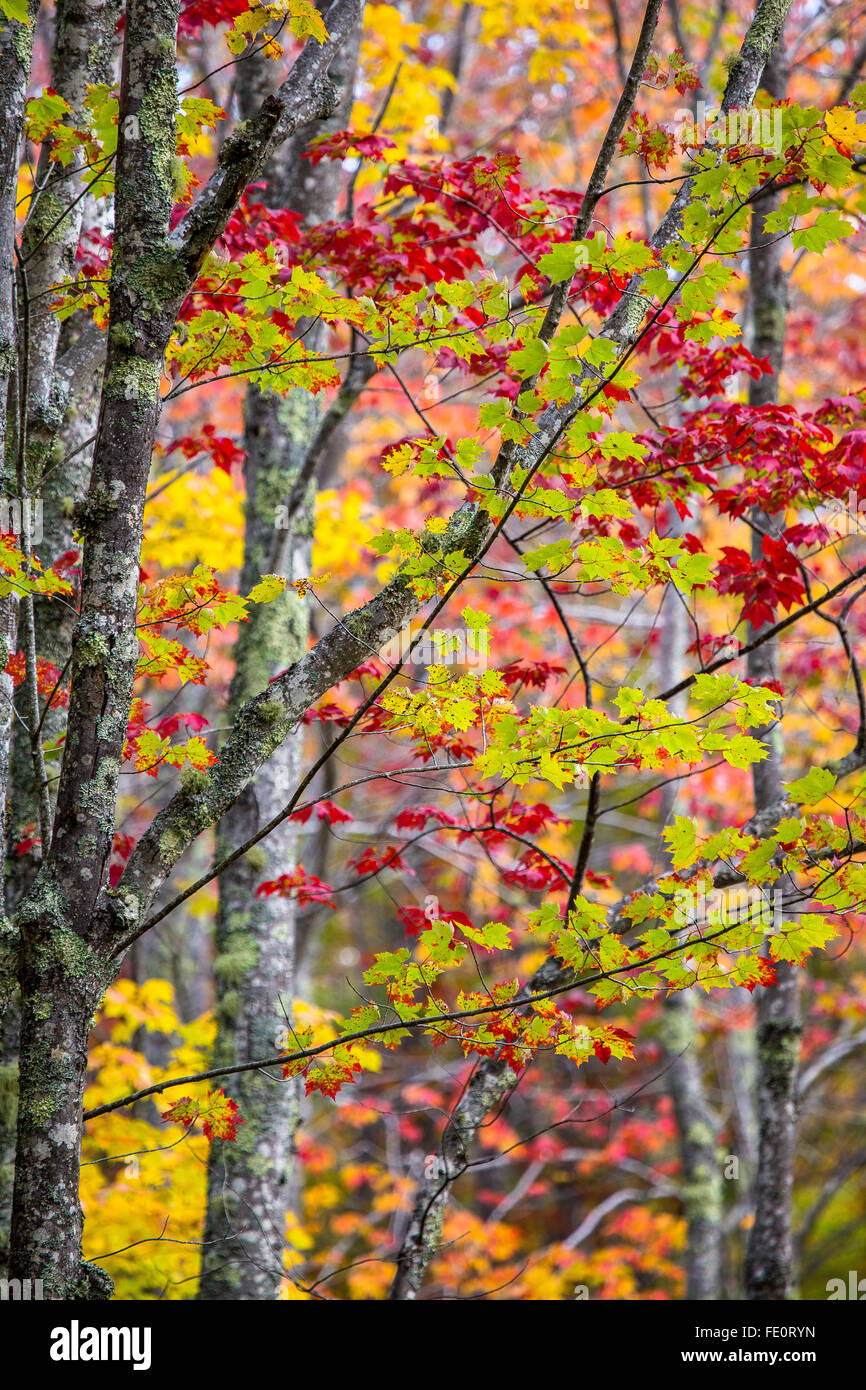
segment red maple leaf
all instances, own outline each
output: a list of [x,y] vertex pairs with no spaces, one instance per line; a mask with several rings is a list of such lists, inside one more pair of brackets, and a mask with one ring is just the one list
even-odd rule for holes
[[314,875],[307,875],[301,865],[290,873],[284,874],[275,879],[261,883],[256,890],[256,897],[275,896],[289,897],[296,895],[298,903],[303,906],[309,903],[319,903],[335,907],[332,896],[333,888]]
[[324,159],[341,160],[353,155],[362,158],[380,160],[385,150],[396,148],[395,142],[389,138],[371,133],[352,132],[350,129],[316,137],[309,142],[309,147],[303,157],[309,159],[315,166]]

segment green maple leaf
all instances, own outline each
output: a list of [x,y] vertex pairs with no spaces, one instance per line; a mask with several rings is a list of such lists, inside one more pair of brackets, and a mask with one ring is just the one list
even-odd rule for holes
[[828,245],[853,235],[855,230],[854,226],[835,209],[826,209],[819,212],[815,222],[809,227],[796,229],[792,239],[795,250],[803,248],[809,251],[820,254],[825,250]]
[[802,777],[786,785],[786,789],[791,800],[799,804],[813,805],[819,802],[833,790],[837,780],[836,775],[824,768],[815,767]]

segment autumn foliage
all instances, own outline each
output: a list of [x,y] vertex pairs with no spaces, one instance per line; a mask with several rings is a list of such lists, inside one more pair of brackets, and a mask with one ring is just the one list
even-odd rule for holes
[[[441,1175],[442,1225],[425,1259],[422,1297],[683,1299],[689,1287],[695,1212],[684,1168],[684,1123],[672,1068],[687,1051],[713,1119],[726,1299],[740,1297],[759,1160],[753,1092],[759,1000],[796,971],[802,1011],[800,1124],[792,1205],[802,1291],[820,1298],[833,1271],[863,1259],[858,1113],[863,1103],[866,708],[861,670],[866,640],[866,382],[862,298],[866,81],[830,82],[860,58],[863,22],[794,2],[782,40],[791,61],[785,96],[755,92],[755,141],[689,136],[683,115],[722,98],[756,6],[665,8],[622,127],[601,155],[644,19],[644,4],[368,4],[345,122],[293,132],[294,203],[280,207],[268,166],[247,183],[184,291],[157,371],[160,408],[144,507],[133,637],[137,651],[100,874],[123,931],[90,1037],[81,1174],[85,1259],[104,1263],[121,1299],[194,1298],[215,1155],[255,1164],[258,1128],[235,1087],[247,1072],[295,1098],[279,1298],[385,1298],[407,1247],[419,1192]],[[45,868],[50,830],[34,777],[55,797],[81,674],[45,614],[84,612],[105,497],[64,500],[70,547],[50,527],[30,545],[13,526],[0,537],[0,596],[37,615],[4,660],[24,758],[8,825],[9,921]],[[169,161],[173,208],[165,245],[177,245],[233,146],[246,58],[278,87],[304,52],[330,43],[327,9],[302,0],[183,0],[177,42],[180,93]],[[51,55],[38,31],[17,186],[21,237],[39,174],[85,165],[90,183],[72,272],[52,284],[47,306],[65,340],[113,332],[121,227],[114,217],[123,96],[118,81],[90,81],[78,107],[51,86]],[[268,991],[267,969],[238,929],[214,946],[222,871],[241,865],[254,909],[290,942],[294,984],[246,1049],[244,990]],[[303,497],[280,474],[264,516],[250,443],[275,400],[299,414]],[[276,814],[263,795],[238,846],[224,826],[286,740],[297,757]],[[749,258],[757,235],[778,241],[787,302],[757,308]],[[296,660],[284,667],[254,647],[276,625],[303,632]],[[332,217],[305,215],[301,180],[331,180]],[[249,757],[249,779],[231,800],[214,791]],[[486,1110],[465,1119],[478,1077],[494,1078]],[[281,826],[293,838],[281,863],[267,857],[268,835]],[[675,233],[653,234],[683,192]],[[778,769],[778,796],[760,801],[767,768]],[[778,314],[779,359],[761,347]],[[238,697],[239,672],[251,671],[255,695]],[[378,621],[383,593],[401,622]]]

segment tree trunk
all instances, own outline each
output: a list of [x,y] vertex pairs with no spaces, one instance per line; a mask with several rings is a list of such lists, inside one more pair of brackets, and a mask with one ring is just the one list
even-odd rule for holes
[[[756,1043],[756,1100],[759,1143],[754,1193],[755,1218],[749,1234],[745,1268],[746,1296],[753,1301],[781,1301],[791,1298],[794,1282],[791,1212],[796,1136],[797,1084],[801,1036],[799,970],[786,962],[776,964],[777,985],[759,991]],[[783,240],[764,231],[764,218],[777,207],[778,197],[767,200],[753,216],[750,243],[750,289],[753,353],[771,360],[774,372],[750,383],[749,401],[754,407],[778,402],[783,357],[787,304],[786,279],[782,265]],[[778,726],[766,732],[767,759],[753,766],[755,811],[762,811],[784,800],[781,731]],[[748,656],[748,676],[758,685],[777,679],[777,644],[769,641]],[[776,101],[784,98],[788,79],[783,42],[781,38],[764,73],[763,87]],[[758,510],[753,515],[753,554],[760,556],[761,533],[774,534],[785,522]]]
[[683,1210],[687,1225],[686,1274],[686,1299],[698,1301],[718,1301],[720,1297],[721,1259],[722,1178],[716,1137],[716,1126],[707,1103],[699,1056],[696,1049],[698,1035],[694,1020],[694,1000],[689,992],[673,995],[666,1003],[661,1035],[665,1052],[673,1059],[667,1077],[678,1132]]
[[[249,1071],[226,1086],[245,1122],[234,1145],[214,1140],[209,1158],[207,1215],[199,1297],[209,1300],[276,1300],[284,1278],[285,1230],[291,1195],[289,1175],[300,1104],[300,1084]],[[279,896],[256,898],[258,884],[291,870],[296,854],[294,827],[287,820],[220,876],[215,971],[218,1030],[215,1055],[220,1064],[240,1063],[275,1052],[286,1036],[295,991],[296,903]],[[246,592],[273,564],[276,519],[302,469],[320,414],[315,398],[303,391],[292,391],[283,399],[251,388],[247,392],[245,411],[246,536],[241,592]],[[288,589],[277,602],[254,609],[239,633],[230,702],[232,717],[277,674],[299,660],[308,648],[308,605]],[[218,824],[218,858],[247,841],[287,804],[298,780],[304,726],[284,741]],[[263,198],[267,205],[292,209],[313,226],[335,217],[340,167],[326,160],[314,168],[303,156],[308,137],[301,133],[284,144],[269,168]],[[310,484],[292,521],[283,560],[285,576],[295,579],[310,572],[315,487]],[[339,130],[349,123],[361,26],[357,27],[332,71],[343,91],[340,105],[323,129]],[[248,118],[268,89],[270,60],[260,58],[245,87],[241,113]],[[314,326],[305,339],[312,350],[318,340]]]
[[[673,1104],[681,1166],[681,1198],[687,1229],[686,1262],[686,1299],[694,1301],[718,1301],[720,1296],[721,1266],[722,1176],[715,1123],[707,1101],[700,1055],[700,1033],[696,1026],[694,1000],[690,993],[674,993],[665,1000],[660,1034],[661,1042],[671,1063],[665,1076]],[[685,672],[687,611],[684,601],[671,584],[664,596],[660,618],[659,684],[663,690],[679,682]],[[678,783],[673,782],[663,789],[660,821],[665,825],[675,813]],[[681,535],[684,527],[675,508],[669,506],[667,534]],[[680,717],[684,716],[685,699],[676,696],[669,706]]]
[[[0,35],[0,466],[3,498],[17,497],[14,428],[17,418],[17,338],[15,268],[15,224],[20,149],[32,47],[32,28],[5,19]],[[17,1097],[17,1017],[2,1028],[0,1063],[0,1274],[7,1268],[12,1197]],[[9,819],[7,805],[12,739],[13,681],[4,668],[17,647],[18,599],[14,591],[0,598],[0,841],[5,849]],[[0,875],[0,1016],[14,1004],[16,960],[16,934],[8,921],[5,875]]]
[[438,1250],[452,1183],[465,1169],[471,1147],[481,1126],[494,1108],[517,1082],[517,1077],[503,1061],[484,1059],[475,1069],[448,1121],[438,1154],[428,1158],[423,1179],[417,1189],[409,1224],[398,1254],[397,1269],[389,1294],[390,1301],[413,1301],[418,1295],[428,1266]]
[[[358,22],[358,0],[336,0],[329,12],[329,40],[306,45],[280,87],[220,151],[217,168],[187,216],[170,232],[174,200],[175,118],[177,106],[176,36],[180,0],[127,0],[121,78],[115,202],[115,237],[109,293],[108,346],[90,488],[86,503],[81,607],[74,637],[67,737],[60,774],[53,836],[37,879],[18,911],[22,950],[4,929],[0,942],[0,983],[6,996],[17,972],[22,994],[21,1088],[10,1266],[22,1276],[51,1254],[50,1297],[76,1296],[83,1286],[74,1254],[80,1246],[81,1217],[72,1193],[77,1187],[84,1059],[91,1016],[155,893],[107,884],[119,779],[138,653],[136,614],[144,500],[160,404],[163,359],[181,307],[212,245],[223,231],[245,187],[258,176],[271,152],[298,129],[333,112],[337,92],[326,74],[349,29]],[[163,849],[173,864],[188,842],[175,840]],[[37,1220],[42,1219],[51,1248],[43,1251]],[[85,1287],[94,1289],[100,1281],[85,1271]],[[173,802],[187,804],[186,784]],[[42,1193],[49,1205],[39,1212]]]
[[[75,258],[86,204],[83,194],[88,173],[51,164],[44,144],[21,239],[21,270],[16,274],[14,242],[19,135],[3,130],[4,149],[13,162],[12,174],[3,170],[4,205],[0,213],[4,237],[13,239],[2,256],[4,300],[0,316],[13,315],[12,330],[19,340],[19,365],[26,350],[26,368],[12,388],[18,393],[7,414],[12,427],[4,495],[32,499],[40,509],[39,557],[45,567],[72,545],[72,519],[64,499],[84,497],[87,455],[83,450],[70,466],[61,467],[56,453],[72,450],[67,430],[58,446],[59,433],[73,411],[90,413],[88,436],[93,432],[99,395],[99,360],[104,354],[103,335],[90,324],[79,344],[49,305],[53,285],[74,277]],[[8,875],[2,889],[9,913],[30,886],[44,846],[22,855],[13,846],[25,836],[24,826],[38,823],[39,789],[35,780],[28,722],[22,718],[10,730],[14,693],[11,677],[0,676],[0,837],[7,854]],[[57,0],[51,68],[51,86],[71,105],[70,120],[82,119],[87,85],[110,78],[119,0]],[[0,1267],[6,1266],[11,1215],[17,1085],[17,1054],[20,1023],[14,1006],[7,1011],[0,1037]],[[75,615],[72,606],[42,602],[31,609],[38,616],[39,652],[62,670],[69,652]],[[0,667],[18,647],[19,603],[14,594],[0,600]],[[57,737],[65,717],[58,711],[45,717],[44,738]],[[13,81],[7,62],[3,62],[3,81]],[[13,57],[27,53],[26,44],[14,46]],[[4,42],[19,26],[5,26]],[[27,324],[25,334],[14,321],[16,316]],[[70,348],[57,362],[65,338]]]
[[81,1260],[82,1215],[78,1193],[82,1108],[91,1018],[101,999],[107,983],[104,965],[89,950],[80,937],[66,927],[26,932],[20,971],[22,1006],[21,1020],[17,1144],[9,1278],[41,1279],[45,1298],[61,1300],[107,1298],[114,1288],[105,1272]]
[[[214,1140],[209,1158],[207,1211],[200,1297],[205,1299],[275,1300],[284,1277],[283,1258],[288,1200],[288,1171],[298,1115],[297,1084],[252,1071],[234,1079],[224,1088],[237,1102],[245,1122],[234,1145]],[[220,876],[215,970],[218,1031],[214,1060],[230,1065],[273,1054],[286,1035],[294,995],[295,903],[279,896],[255,898],[259,883],[291,870],[295,852],[295,829],[288,820]],[[254,584],[267,566],[264,547],[272,543],[274,510],[284,499],[309,439],[315,402],[294,392],[285,401],[249,391],[247,401],[247,553],[242,590]],[[232,714],[280,670],[298,660],[306,648],[307,609],[289,589],[282,598],[252,614],[239,639],[231,703]],[[218,826],[218,857],[246,841],[286,805],[297,780],[302,731],[285,739]],[[309,536],[301,535],[289,556],[290,567],[309,546]],[[298,562],[295,575],[310,570]]]

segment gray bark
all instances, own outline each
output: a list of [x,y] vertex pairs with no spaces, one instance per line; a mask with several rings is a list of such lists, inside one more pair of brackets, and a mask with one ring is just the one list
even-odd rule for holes
[[[29,320],[29,371],[28,438],[31,448],[30,463],[35,474],[45,462],[63,417],[67,382],[54,370],[62,326],[60,318],[50,308],[52,287],[75,278],[75,258],[87,204],[85,191],[95,171],[82,168],[82,160],[74,160],[67,166],[50,162],[48,145],[43,145],[36,171],[36,192],[31,200],[21,239],[21,254],[31,305]],[[79,124],[85,117],[84,102],[88,85],[109,81],[113,73],[116,25],[121,6],[118,0],[60,0],[56,7],[54,44],[51,63],[51,84],[72,108],[66,122]]]
[[[799,971],[784,961],[776,965],[777,984],[759,992],[756,1038],[756,1101],[758,1132],[758,1164],[754,1187],[755,1218],[749,1234],[745,1268],[746,1298],[757,1301],[781,1301],[792,1297],[794,1280],[791,1210],[796,1142],[797,1084],[801,1037]],[[774,372],[750,383],[749,404],[758,406],[777,402],[783,358],[787,307],[786,280],[782,266],[783,242],[764,231],[764,218],[778,202],[773,197],[754,215],[751,228],[750,283],[753,353],[770,358]],[[764,732],[768,757],[752,769],[756,813],[782,800],[783,752],[780,727]],[[748,656],[747,671],[756,683],[763,684],[777,679],[777,644],[769,641]],[[784,98],[788,74],[781,40],[765,73],[763,86],[776,101]],[[757,510],[751,518],[758,532],[775,533],[784,522]],[[753,554],[760,554],[760,534],[753,533]]]
[[50,1298],[77,1296],[83,1287],[104,1293],[110,1281],[80,1264],[81,1217],[77,1196],[82,1091],[90,1019],[118,962],[97,905],[104,902],[120,766],[137,655],[135,616],[143,505],[158,411],[162,361],[180,306],[210,246],[221,233],[241,191],[259,172],[269,152],[301,125],[333,110],[335,91],[325,74],[359,9],[353,0],[336,4],[328,14],[331,41],[307,46],[281,88],[221,152],[218,170],[173,240],[168,237],[173,200],[174,120],[177,99],[175,54],[178,0],[129,0],[126,11],[116,175],[114,267],[111,280],[108,352],[86,520],[81,612],[74,639],[68,733],[60,779],[54,835],[36,882],[19,909],[20,946],[4,941],[4,988],[16,972],[22,995],[21,1070],[10,1266],[11,1277],[41,1278]]
[[[674,1107],[681,1167],[680,1190],[687,1230],[686,1257],[686,1298],[691,1301],[716,1301],[720,1298],[722,1237],[723,1182],[715,1123],[707,1099],[699,1047],[701,1037],[695,1024],[693,995],[679,992],[666,998],[659,1036],[670,1063],[665,1077]],[[687,639],[685,603],[672,585],[668,587],[662,605],[659,660],[661,689],[679,682],[684,674]],[[663,791],[661,821],[666,824],[675,813],[677,783],[671,783]],[[668,533],[680,535],[684,529],[674,508],[670,507]],[[683,712],[683,697],[677,697],[670,705],[680,716]]]
[[[19,972],[22,1014],[18,1127],[10,1264],[11,1277],[40,1278],[52,1298],[75,1296],[85,1273],[80,1257],[81,1217],[77,1194],[81,1115],[89,1023],[110,975],[93,939],[92,918],[110,855],[118,777],[137,654],[135,612],[144,492],[158,413],[160,366],[168,332],[162,315],[145,310],[141,263],[158,258],[173,204],[170,174],[176,101],[175,42],[178,9],[134,0],[127,6],[117,167],[115,272],[111,284],[111,320],[106,374],[90,494],[92,509],[84,562],[82,609],[74,641],[68,731],[60,779],[54,835],[35,884],[17,913],[21,937]],[[139,137],[123,123],[125,112],[140,120]]]
[[[72,544],[71,519],[64,520],[58,500],[68,486],[67,470],[49,467],[56,438],[74,400],[88,401],[93,409],[98,398],[98,376],[92,357],[101,351],[102,335],[94,330],[85,335],[85,342],[56,362],[62,331],[59,317],[48,309],[52,286],[72,275],[84,208],[82,176],[50,163],[44,146],[21,240],[21,270],[16,274],[14,239],[20,128],[31,32],[4,21],[0,82],[9,83],[0,142],[4,153],[2,227],[2,320],[11,331],[11,342],[20,337],[19,368],[26,350],[26,369],[12,385],[18,397],[7,413],[13,433],[6,456],[5,496],[39,498],[45,545],[39,544],[40,558],[47,565]],[[115,0],[83,6],[79,0],[58,0],[50,80],[55,90],[71,104],[73,119],[81,117],[86,84],[107,78],[118,7]],[[29,731],[23,719],[11,726],[13,694],[11,677],[0,675],[0,841],[7,850],[23,836],[23,826],[39,820],[39,803]],[[4,1021],[0,1062],[0,1266],[6,1267],[11,1214],[18,1082],[17,1067],[19,1020],[14,1007]],[[26,640],[35,622],[41,654],[62,668],[68,649],[74,611],[68,605],[27,602],[26,623],[19,625],[19,603],[14,594],[0,600],[0,667],[18,646],[20,625]],[[27,854],[8,854],[9,870],[0,890],[11,912],[31,879],[42,850]],[[49,715],[42,736],[54,737],[62,726],[61,717]],[[25,309],[26,300],[26,340],[15,320]],[[46,468],[51,479],[46,491],[41,482]],[[54,637],[66,633],[66,647]],[[83,477],[77,493],[83,495]]]
[[[77,326],[75,316],[64,324],[51,306],[56,286],[76,278],[76,253],[89,202],[85,191],[94,174],[75,159],[66,167],[50,160],[48,142],[41,148],[32,196],[21,236],[18,289],[19,317],[26,326],[26,379],[27,393],[22,477],[15,489],[39,501],[42,519],[42,539],[36,549],[44,568],[73,546],[73,507],[84,499],[91,460],[87,448],[74,451],[95,433],[101,372],[105,352],[104,335],[93,325]],[[60,0],[56,7],[50,85],[70,106],[67,124],[86,123],[84,103],[88,85],[111,80],[119,0]],[[9,825],[7,851],[22,838],[25,825],[39,823],[41,771],[35,766],[27,718],[15,722],[10,777],[14,821]],[[21,641],[27,643],[31,620],[39,655],[63,670],[69,657],[76,615],[73,604],[34,599],[24,603]],[[7,889],[11,911],[29,887],[46,845],[23,854],[10,853]],[[57,709],[44,717],[42,740],[55,739],[64,728],[65,714]]]
[[[252,1071],[232,1079],[224,1089],[236,1100],[245,1122],[234,1145],[216,1140],[211,1147],[200,1298],[208,1300],[275,1300],[284,1277],[285,1228],[292,1188],[289,1179],[300,1104],[299,1083]],[[286,820],[260,844],[220,876],[215,969],[218,1031],[214,1060],[230,1065],[272,1053],[285,1037],[295,991],[296,903],[278,896],[255,898],[257,885],[288,871],[296,861],[296,836]],[[283,399],[249,387],[245,405],[246,539],[241,591],[245,592],[272,566],[276,514],[302,473],[320,413],[315,399],[304,391],[292,391]],[[230,703],[232,717],[279,672],[301,659],[308,645],[307,603],[288,590],[272,604],[254,610],[239,634]],[[219,857],[243,844],[285,806],[298,779],[303,729],[287,736],[218,825]],[[334,218],[340,166],[326,161],[315,167],[302,158],[306,137],[300,134],[284,144],[269,167],[264,200],[300,213],[310,226]],[[280,549],[280,572],[293,579],[309,572],[315,488],[308,483]],[[350,113],[360,28],[347,41],[332,72],[342,89],[341,103],[323,129],[344,129]],[[264,59],[248,77],[241,108],[258,105],[270,73]]]
[[[0,469],[3,498],[18,497],[16,470],[19,374],[15,246],[17,189],[24,114],[32,54],[32,28],[7,20],[0,31]],[[5,847],[7,826],[7,789],[10,764],[13,685],[4,668],[17,647],[18,603],[14,593],[0,598],[0,830]],[[6,913],[5,882],[0,885],[0,912]],[[30,6],[34,16],[39,6]]]
[[667,1054],[672,1060],[667,1076],[677,1126],[681,1168],[680,1190],[687,1227],[686,1267],[686,1299],[694,1301],[716,1301],[720,1298],[721,1268],[722,1176],[716,1137],[716,1125],[707,1102],[699,1054],[696,1049],[698,1036],[694,1019],[694,999],[690,993],[680,993],[667,999],[660,1037]]

